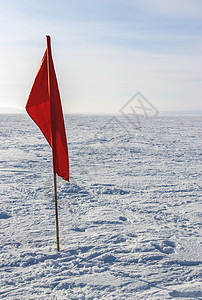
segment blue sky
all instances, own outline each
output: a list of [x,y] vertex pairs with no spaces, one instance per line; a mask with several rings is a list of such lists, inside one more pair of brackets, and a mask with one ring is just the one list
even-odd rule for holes
[[46,46],[45,35],[49,34],[52,39],[52,49],[63,105],[65,112],[75,113],[81,112],[116,113],[138,90],[159,110],[202,110],[202,104],[202,0],[172,0],[168,1],[158,0],[100,0],[54,1],[0,0],[0,107],[9,107],[24,108],[28,96]]

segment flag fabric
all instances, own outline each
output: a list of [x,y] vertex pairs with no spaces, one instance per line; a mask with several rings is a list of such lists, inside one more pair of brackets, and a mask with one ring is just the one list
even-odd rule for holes
[[69,164],[67,142],[63,115],[58,85],[51,52],[51,45],[50,36],[46,36],[47,48],[42,59],[39,69],[36,76],[30,93],[27,102],[26,106],[26,110],[29,115],[39,127],[47,140],[49,144],[52,148],[53,164],[53,170],[54,174],[57,174],[65,180],[69,181]]

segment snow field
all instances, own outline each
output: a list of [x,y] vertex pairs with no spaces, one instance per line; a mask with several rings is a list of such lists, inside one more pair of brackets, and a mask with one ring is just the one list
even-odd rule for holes
[[122,116],[66,116],[66,123],[70,162],[71,180],[69,184],[58,177],[59,218],[61,253],[56,252],[55,221],[51,149],[35,124],[25,115],[1,115],[1,151],[0,164],[1,184],[0,188],[1,202],[0,216],[1,240],[1,261],[0,271],[1,277],[0,298],[5,299],[117,299],[202,299],[202,280],[201,197],[201,117],[181,116],[161,116],[141,121],[141,127],[137,129]]

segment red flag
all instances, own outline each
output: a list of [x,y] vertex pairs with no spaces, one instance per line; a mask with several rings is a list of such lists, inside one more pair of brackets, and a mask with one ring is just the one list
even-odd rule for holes
[[49,144],[52,148],[53,162],[53,170],[54,174],[57,174],[69,182],[69,165],[67,143],[64,122],[59,90],[52,57],[51,50],[50,40],[50,36],[46,36],[47,48],[42,59],[41,64],[38,71],[33,84],[26,106],[26,111],[34,121],[39,127],[47,140]]

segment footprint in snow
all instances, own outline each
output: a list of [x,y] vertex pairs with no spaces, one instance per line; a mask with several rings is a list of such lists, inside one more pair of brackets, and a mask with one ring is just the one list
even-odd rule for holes
[[167,240],[164,241],[160,244],[153,244],[154,247],[162,253],[169,254],[174,253],[174,248],[176,247],[174,242]]
[[119,220],[123,221],[127,221],[127,218],[123,216],[121,216],[120,215]]
[[85,232],[86,229],[84,228],[74,227],[76,228],[72,228],[73,231],[80,232]]
[[7,219],[11,217],[10,215],[5,212],[2,212],[1,210],[0,215],[0,219]]

